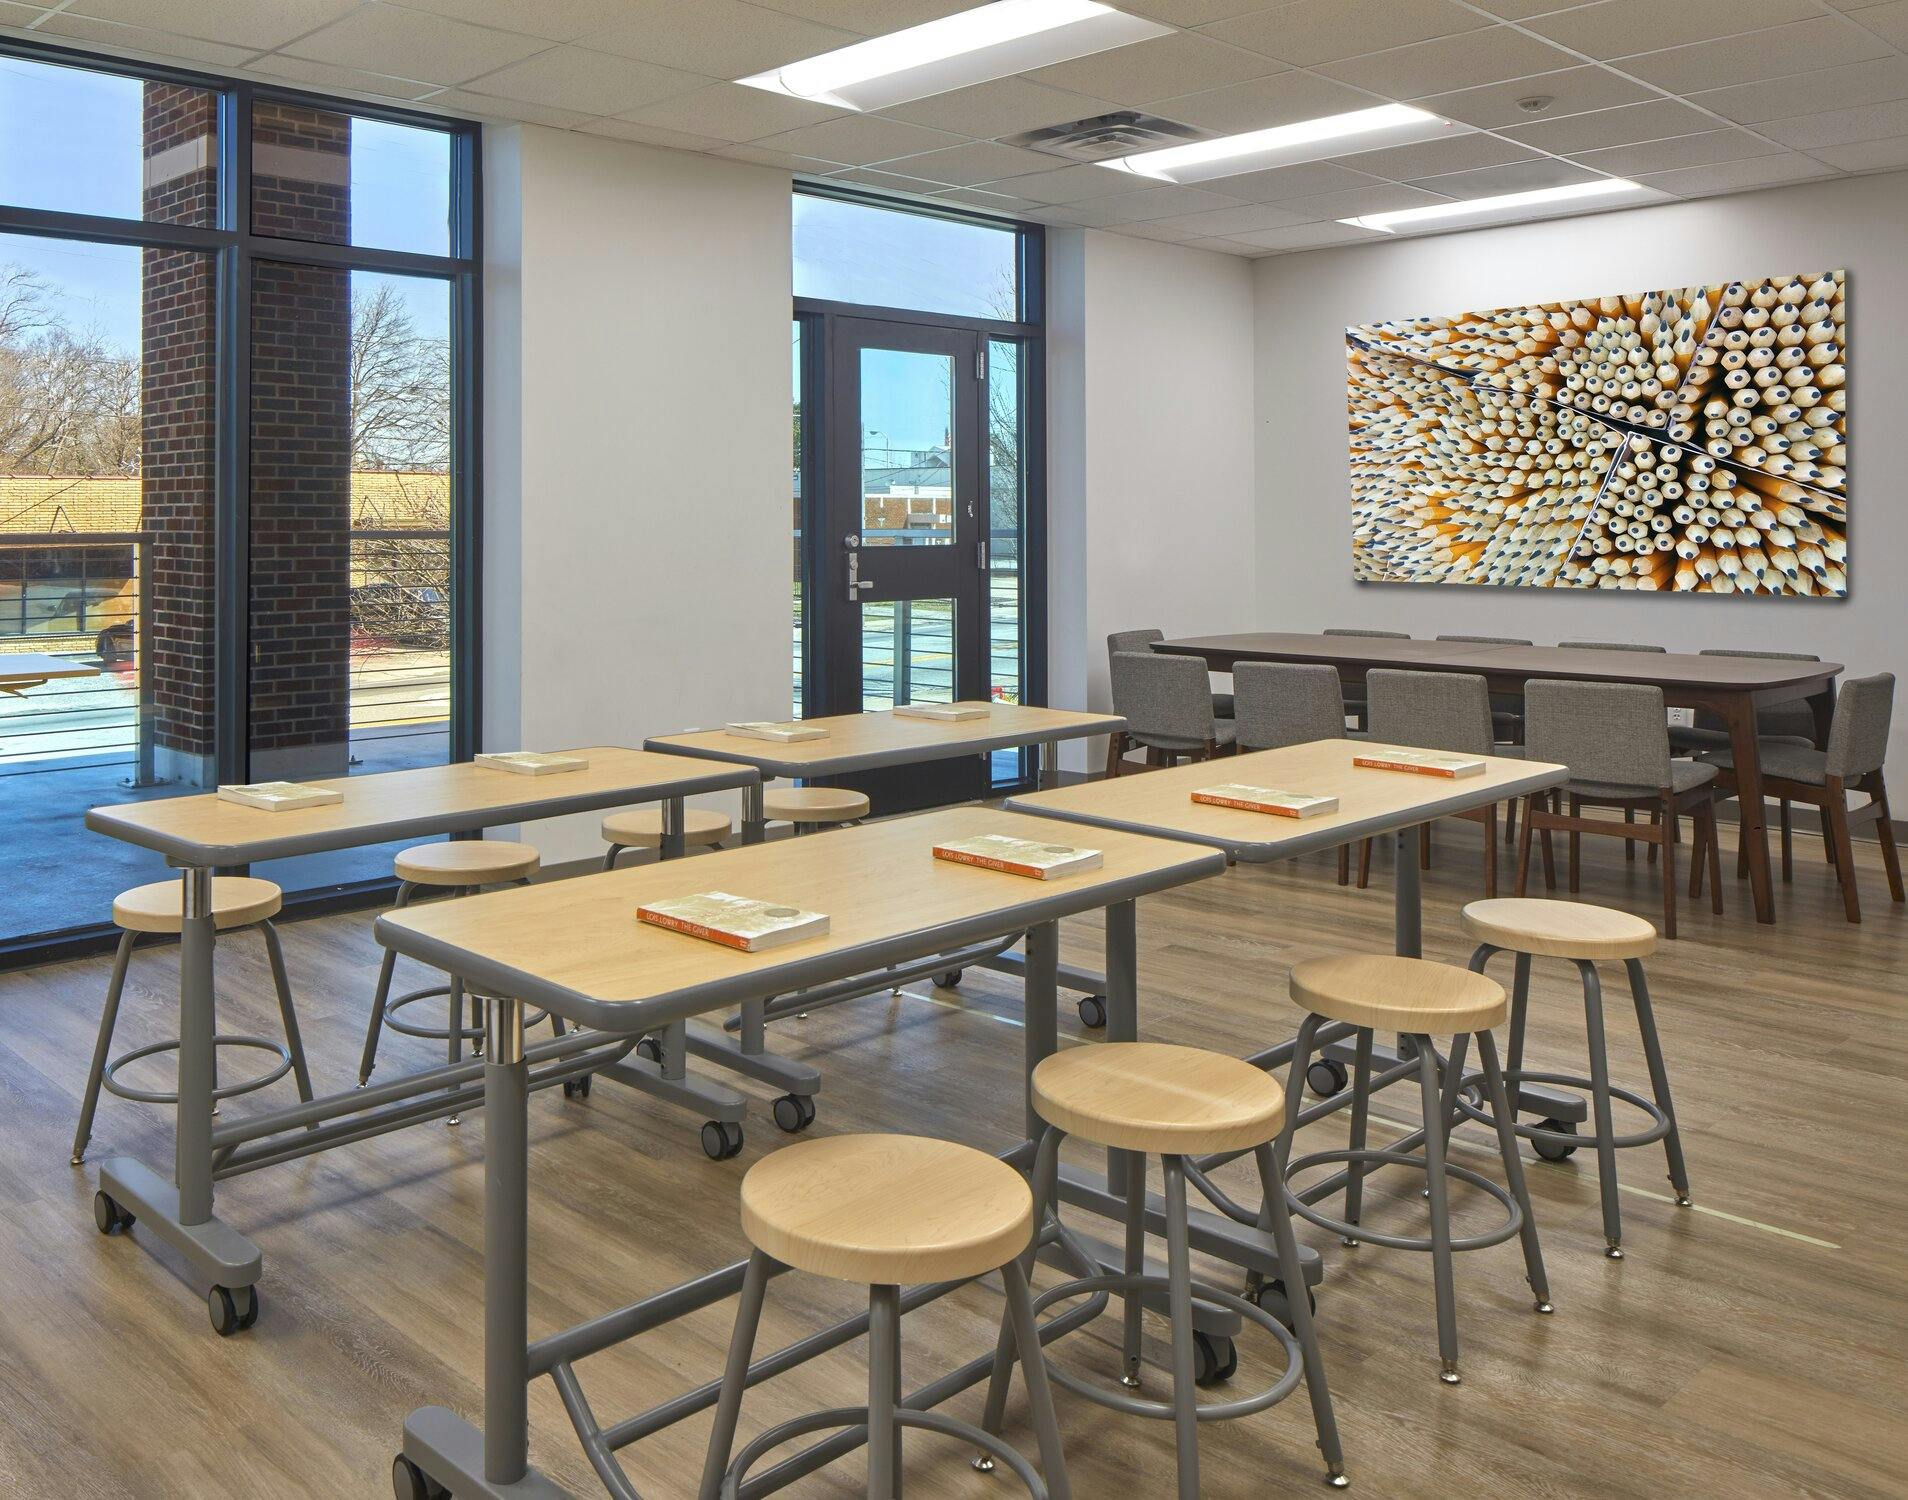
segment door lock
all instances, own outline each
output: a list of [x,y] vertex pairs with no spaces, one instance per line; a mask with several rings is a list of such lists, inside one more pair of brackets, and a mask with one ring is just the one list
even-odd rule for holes
[[874,588],[874,580],[862,580],[859,575],[859,551],[861,538],[859,534],[849,533],[843,539],[848,555],[847,597],[851,604],[861,603],[861,592]]

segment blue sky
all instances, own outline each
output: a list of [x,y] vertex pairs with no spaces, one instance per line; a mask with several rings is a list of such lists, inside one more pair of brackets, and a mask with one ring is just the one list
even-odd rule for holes
[[[0,56],[0,141],[33,143],[29,150],[0,150],[0,202],[27,207],[119,217],[139,217],[141,189],[141,111],[144,86],[137,80]],[[352,147],[353,243],[385,248],[444,254],[448,242],[449,138],[441,132],[355,120]],[[139,344],[139,250],[130,248],[0,234],[0,263],[26,265],[56,289],[59,314],[73,329],[95,331],[117,348],[134,352]],[[428,279],[389,278],[403,289],[419,333],[442,338],[448,331],[449,301],[446,284]],[[385,279],[355,273],[355,285]]]

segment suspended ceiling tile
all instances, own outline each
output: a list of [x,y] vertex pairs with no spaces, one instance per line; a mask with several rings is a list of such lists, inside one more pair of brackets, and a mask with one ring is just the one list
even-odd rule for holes
[[1528,27],[1553,41],[1600,60],[1709,40],[1821,16],[1815,0],[1626,0],[1607,0],[1527,21]]
[[1638,178],[1645,185],[1682,196],[1693,196],[1775,185],[1833,175],[1833,169],[1802,154],[1785,154],[1676,170]]
[[1288,70],[1262,78],[1154,101],[1148,112],[1216,134],[1232,134],[1271,128],[1310,118],[1368,108],[1379,102],[1366,93],[1314,74]]
[[1668,91],[1682,94],[1781,77],[1884,56],[1891,50],[1886,43],[1840,17],[1824,16],[1812,21],[1799,22],[1741,35],[1627,57],[1621,61],[1622,70]]
[[1129,175],[1094,165],[1071,165],[1051,171],[1006,179],[1004,190],[1048,205],[1061,205],[1131,191],[1133,178]]
[[1005,193],[973,188],[959,188],[939,191],[935,196],[938,200],[1008,216],[1023,216],[1028,211],[1044,207],[1040,204]]
[[769,149],[862,165],[963,144],[962,137],[872,115],[852,114],[760,138],[759,144]]
[[[201,39],[62,13],[49,14],[32,35],[42,37],[59,37],[107,47],[129,54],[223,66],[241,66],[254,56],[257,49],[231,46]],[[23,25],[45,13],[36,8],[10,7],[7,13],[0,13],[0,24]],[[18,20],[11,12],[18,10]]]
[[930,179],[865,167],[852,167],[829,175],[824,179],[829,182],[850,183],[867,187],[886,193],[903,194],[915,197],[930,197],[946,191],[948,184]]
[[510,0],[402,0],[407,7],[505,31],[512,31],[561,42],[573,41],[629,18],[630,0]]
[[1736,121],[1747,124],[1841,108],[1908,98],[1908,58],[1891,56],[1773,80],[1692,94],[1691,102]]
[[598,115],[621,115],[655,102],[691,93],[711,84],[707,78],[631,59],[562,45],[472,81],[467,87],[472,91]]
[[1206,26],[1201,33],[1296,66],[1310,66],[1418,42],[1477,30],[1494,23],[1449,0],[1296,0],[1289,4]]
[[1472,0],[1479,8],[1505,20],[1520,21],[1539,15],[1578,7],[1588,0]]
[[286,45],[282,50],[289,56],[340,66],[407,77],[422,77],[444,84],[458,84],[541,52],[547,44],[539,39],[484,28],[426,13],[378,5],[362,7],[340,20]]
[[889,170],[924,175],[944,184],[967,186],[1051,171],[1055,163],[1053,157],[992,142],[968,142],[963,144],[905,157],[887,163]]
[[150,29],[257,51],[274,48],[347,15],[358,8],[357,0],[83,0],[67,8],[86,17],[139,25]]
[[634,19],[587,37],[590,48],[731,81],[863,41],[861,35],[733,0],[647,0]]
[[1822,147],[1833,147],[1908,134],[1908,100],[1898,100],[1762,122],[1756,127],[1760,132],[1790,147],[1811,152]]
[[1254,12],[1278,8],[1286,0],[1120,0],[1118,9],[1166,24],[1189,28],[1196,27]]
[[1508,27],[1499,26],[1473,33],[1447,37],[1320,66],[1327,75],[1390,98],[1403,99],[1479,86],[1569,67],[1576,59],[1567,53]]
[[1681,168],[1701,166],[1765,156],[1785,154],[1782,147],[1739,130],[1725,129],[1584,153],[1573,159],[1612,175],[1632,178]]
[[848,164],[823,160],[783,151],[767,149],[756,142],[725,147],[709,153],[715,157],[769,167],[805,175],[820,175],[841,169]]
[[256,59],[249,66],[249,71],[323,91],[372,96],[413,102],[443,92],[439,85],[314,62],[277,53]]
[[1908,49],[1908,0],[1890,0],[1892,2],[1865,7],[1852,16],[1855,23],[1879,36],[1896,48]]
[[1161,221],[1143,221],[1110,226],[1110,231],[1131,238],[1137,238],[1169,243],[1183,243],[1198,237],[1176,229]]
[[591,120],[575,128],[581,133],[604,136],[609,138],[679,150],[705,153],[730,143],[718,139],[650,126],[613,118]]
[[706,136],[735,144],[843,116],[843,111],[727,82],[720,82],[628,112],[625,117],[630,123]]
[[1813,153],[1820,159],[1844,171],[1861,172],[1892,170],[1908,167],[1908,135],[1887,139],[1821,149]]
[[1347,244],[1381,241],[1391,237],[1381,232],[1327,220],[1239,235],[1241,241],[1267,250],[1283,252]]
[[[1413,101],[1429,111],[1484,129],[1497,129],[1637,103],[1658,98],[1650,89],[1600,66],[1588,65],[1567,68],[1460,91],[1410,95]],[[1533,96],[1551,100],[1539,115],[1519,109],[1519,101]]]
[[423,103],[430,109],[462,118],[511,121],[565,129],[576,128],[599,118],[588,114],[521,101],[470,93],[462,90],[446,89],[432,95]]
[[1146,105],[1158,100],[1279,72],[1282,65],[1266,57],[1189,32],[1177,32],[1040,69],[1026,75],[1035,81],[1130,106]]
[[904,29],[974,7],[975,0],[750,0],[763,8],[865,35],[878,35]]
[[1496,166],[1528,159],[1537,154],[1525,147],[1482,132],[1469,132],[1426,142],[1344,155],[1334,159],[1350,168],[1394,181],[1405,181],[1442,174]]
[[1335,162],[1314,162],[1264,170],[1212,180],[1210,187],[1247,202],[1270,203],[1378,185],[1382,179]]
[[1165,219],[1217,210],[1241,207],[1240,200],[1215,191],[1189,186],[1162,185],[1090,200],[1095,212],[1105,224],[1116,225]]
[[1306,216],[1272,205],[1252,204],[1190,214],[1169,216],[1159,221],[1170,227],[1199,238],[1231,235],[1248,231],[1257,231],[1306,222]]
[[1290,212],[1295,222],[1340,219],[1407,209],[1450,201],[1450,195],[1402,184],[1385,183],[1368,187],[1281,202],[1278,206]]
[[1508,127],[1502,133],[1543,150],[1564,155],[1695,133],[1716,127],[1714,118],[1681,102],[1659,99],[1645,103],[1580,114],[1529,125]]
[[881,112],[884,116],[977,139],[988,140],[1108,113],[1120,107],[1110,101],[1051,87],[1019,77],[1007,77],[900,105]]
[[1256,259],[1271,253],[1258,247],[1235,240],[1224,238],[1208,238],[1186,242],[1188,247],[1248,259]]

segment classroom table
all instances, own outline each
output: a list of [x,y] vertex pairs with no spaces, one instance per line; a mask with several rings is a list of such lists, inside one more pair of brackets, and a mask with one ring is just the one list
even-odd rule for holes
[[[178,1251],[212,1298],[231,1297],[243,1327],[255,1318],[263,1255],[254,1243],[214,1215],[214,1181],[456,1112],[482,1102],[480,1063],[465,1062],[217,1125],[213,1118],[215,1076],[212,872],[269,859],[473,831],[531,820],[749,786],[757,776],[745,766],[698,767],[681,758],[599,745],[566,752],[589,760],[584,770],[532,777],[460,763],[315,782],[342,791],[342,801],[299,810],[269,811],[227,802],[209,794],[92,808],[85,817],[89,829],[162,854],[182,871],[183,922],[180,943],[178,1091],[173,1179],[130,1156],[107,1159],[98,1173],[101,1197],[136,1215],[140,1226]],[[635,1039],[572,1034],[530,1048],[537,1088],[577,1081],[599,1072],[724,1121],[740,1121],[748,1103],[740,1094],[692,1077],[669,1077],[657,1063],[627,1058]],[[102,1230],[116,1216],[101,1214]]]
[[[1109,930],[1131,937],[1137,899],[1222,872],[1220,851],[1110,830],[1095,836],[1103,867],[1052,881],[1031,880],[934,859],[933,843],[991,833],[1051,840],[1053,823],[997,809],[966,806],[841,829],[821,838],[778,841],[383,914],[377,937],[400,954],[465,974],[486,1000],[485,1359],[482,1429],[441,1407],[422,1407],[407,1418],[401,1459],[462,1500],[551,1497],[565,1493],[528,1464],[527,1383],[550,1374],[589,1458],[612,1496],[636,1495],[616,1451],[716,1403],[716,1378],[635,1416],[605,1424],[594,1415],[574,1369],[578,1361],[739,1291],[745,1260],[534,1341],[528,1339],[526,1264],[528,1189],[524,1007],[535,1006],[604,1034],[633,1035],[767,995],[790,992],[1023,932],[1027,934],[1025,1073],[1057,1048],[1058,919],[1104,908]],[[739,952],[634,921],[639,903],[711,890],[798,903],[831,918],[827,935],[756,953]],[[749,1483],[754,1496],[790,1482],[864,1442],[866,1429],[850,1429],[796,1453]],[[866,1331],[865,1313],[756,1360],[763,1377],[840,1346]],[[905,1399],[908,1406],[929,1407],[987,1377],[992,1353],[937,1378]],[[1108,979],[1116,1009],[1132,1009],[1135,970],[1130,945]],[[1040,1127],[1028,1090],[1024,1139],[1004,1155],[1030,1165]],[[909,1288],[902,1305],[908,1311],[952,1289]],[[1054,1334],[1083,1320],[1069,1313],[1048,1326]]]
[[[1559,785],[1569,776],[1564,766],[1507,757],[1487,757],[1482,774],[1454,779],[1353,766],[1354,755],[1400,748],[1339,738],[1084,783],[1008,799],[1007,808],[1103,830],[1145,834],[1218,849],[1233,863],[1267,863],[1388,834],[1394,837],[1394,952],[1409,957],[1422,957],[1422,909],[1415,829],[1433,820]],[[1226,782],[1338,798],[1336,812],[1299,819],[1192,802],[1192,792]],[[1195,1245],[1202,1229],[1209,1241],[1239,1241],[1234,1224],[1257,1226],[1257,1210],[1230,1200],[1206,1175],[1231,1155],[1188,1163],[1188,1177],[1224,1217],[1195,1213]],[[1331,1022],[1317,1032],[1318,1053],[1337,1067],[1323,1102],[1300,1108],[1302,1124],[1346,1106],[1350,1097],[1341,1095],[1355,1027]],[[1115,1214],[1124,1199],[1123,1162],[1110,1152],[1105,1180],[1063,1168],[1062,1195],[1072,1203]],[[1587,1113],[1582,1097],[1527,1084],[1519,1093],[1520,1109],[1541,1109],[1546,1118],[1577,1122]],[[1396,1048],[1374,1043],[1374,1090],[1416,1077],[1417,1059]],[[1137,1011],[1115,1007],[1108,1018],[1107,1040],[1137,1040]],[[1289,1063],[1295,1044],[1289,1040],[1262,1049],[1248,1060],[1271,1071]],[[1307,1186],[1302,1196],[1313,1202],[1342,1186],[1342,1175]],[[1412,1135],[1393,1148],[1410,1151],[1422,1136]],[[1112,926],[1109,922],[1109,973],[1114,966]]]
[[1483,676],[1494,694],[1520,694],[1529,679],[1551,679],[1642,684],[1660,688],[1667,706],[1708,712],[1720,718],[1730,734],[1740,816],[1740,837],[1746,853],[1757,921],[1774,922],[1774,903],[1761,788],[1757,709],[1783,703],[1806,700],[1815,716],[1817,748],[1826,745],[1836,677],[1845,669],[1838,663],[1708,655],[1481,644],[1274,632],[1259,632],[1155,642],[1155,651],[1200,657],[1212,672],[1230,672],[1239,662],[1260,661],[1330,664],[1347,680],[1362,681],[1369,670],[1380,668],[1458,672]]

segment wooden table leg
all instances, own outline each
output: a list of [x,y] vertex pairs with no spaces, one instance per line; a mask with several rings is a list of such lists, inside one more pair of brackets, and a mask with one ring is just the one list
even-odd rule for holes
[[1761,923],[1774,923],[1770,862],[1765,829],[1755,706],[1752,694],[1741,692],[1718,703],[1731,737],[1732,759],[1739,811],[1739,837],[1748,854],[1748,869],[1756,918]]

